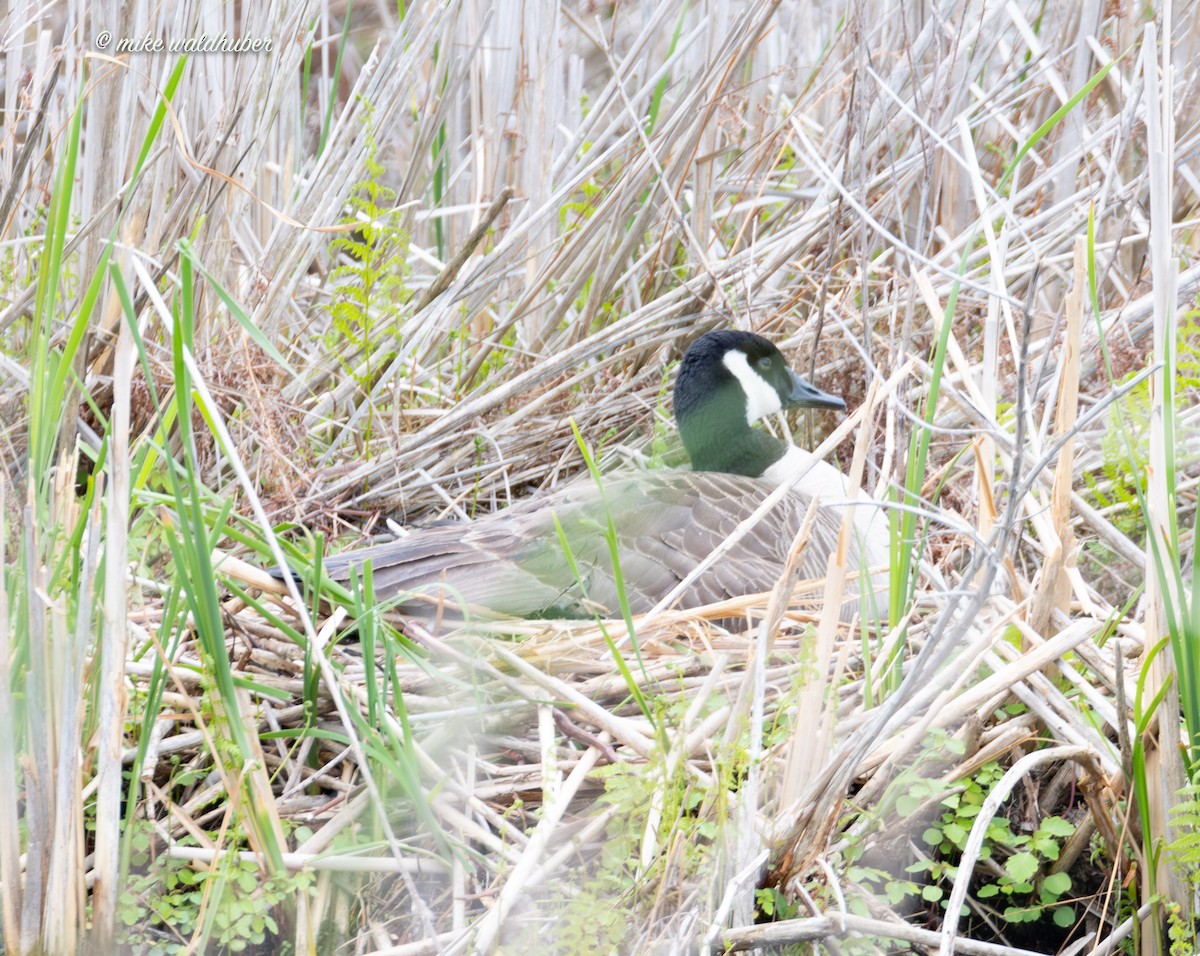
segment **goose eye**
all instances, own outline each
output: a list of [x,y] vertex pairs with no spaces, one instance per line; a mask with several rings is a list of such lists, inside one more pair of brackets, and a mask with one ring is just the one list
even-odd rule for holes
[[761,369],[765,371],[771,369],[772,365],[772,360],[770,356],[763,356],[756,361],[756,365]]

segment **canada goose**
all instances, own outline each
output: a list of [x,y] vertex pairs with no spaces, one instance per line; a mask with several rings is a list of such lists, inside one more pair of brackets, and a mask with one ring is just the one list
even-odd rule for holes
[[[525,617],[615,616],[621,614],[618,584],[606,535],[610,523],[616,534],[619,570],[632,614],[648,611],[706,557],[780,484],[807,466],[810,471],[754,528],[683,592],[678,605],[688,608],[770,589],[776,584],[813,494],[820,492],[822,501],[845,501],[844,479],[836,468],[752,426],[757,420],[786,408],[846,409],[843,400],[814,388],[794,373],[771,341],[750,332],[710,331],[691,345],[682,360],[674,391],[674,417],[694,470],[608,476],[600,485],[586,478],[474,521],[437,524],[397,540],[329,558],[324,567],[333,579],[347,582],[353,569],[371,561],[375,594],[380,601],[398,597],[404,613],[453,612],[460,602],[495,614]],[[841,508],[820,505],[801,562],[801,578],[822,578],[841,523]],[[884,543],[878,539],[865,548],[869,564],[882,563]],[[851,569],[859,569],[858,547],[852,547]]]

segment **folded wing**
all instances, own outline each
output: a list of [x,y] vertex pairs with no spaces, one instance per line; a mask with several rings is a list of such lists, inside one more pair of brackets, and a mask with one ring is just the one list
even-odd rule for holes
[[[464,602],[477,611],[524,617],[619,616],[622,587],[633,614],[648,611],[737,529],[774,489],[769,483],[737,475],[702,472],[666,472],[605,479],[602,487],[580,481],[475,521],[432,526],[405,538],[329,558],[325,569],[335,580],[348,580],[352,569],[371,562],[376,595],[409,613],[452,612]],[[776,505],[681,593],[677,606],[692,607],[768,590],[776,585],[809,503],[805,496],[793,492]],[[840,515],[835,509],[819,509],[801,561],[801,578],[824,577],[827,559],[836,544]],[[618,576],[610,540],[615,537]]]

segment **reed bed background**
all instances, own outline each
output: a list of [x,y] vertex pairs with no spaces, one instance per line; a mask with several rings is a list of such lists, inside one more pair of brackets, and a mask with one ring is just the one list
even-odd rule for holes
[[[0,17],[0,551],[0,780],[0,912],[5,952],[711,952],[794,945],[845,953],[1194,952],[1200,808],[1190,781],[1200,720],[1194,564],[1200,380],[1197,244],[1200,30],[1191,4],[791,2],[278,4],[13,2]],[[433,631],[390,617],[369,592],[285,588],[258,570],[400,525],[481,514],[585,472],[585,450],[608,468],[680,463],[668,405],[673,363],[696,335],[715,326],[763,331],[820,386],[846,396],[851,414],[785,424],[827,452],[892,514],[890,622],[848,629],[826,614],[847,570],[833,562],[828,581],[696,611],[668,609],[632,622],[520,622]],[[172,43],[221,37],[259,41],[259,51],[181,53]]]

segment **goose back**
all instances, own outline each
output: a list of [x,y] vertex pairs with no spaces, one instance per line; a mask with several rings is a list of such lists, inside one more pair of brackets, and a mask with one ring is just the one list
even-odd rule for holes
[[[599,488],[593,481],[577,482],[474,521],[448,523],[427,528],[410,537],[331,558],[325,566],[333,578],[347,581],[353,568],[371,562],[376,596],[396,600],[401,611],[412,614],[454,613],[460,602],[501,615],[571,617],[620,616],[620,592],[609,545],[608,528],[615,532],[621,581],[632,613],[645,613],[680,583],[749,516],[776,487],[769,482],[739,475],[709,472],[661,472],[608,477]],[[787,495],[680,594],[678,606],[693,607],[769,590],[776,585],[811,499],[795,491]],[[840,509],[819,508],[801,559],[801,579],[824,577],[828,555],[835,548],[841,519]],[[843,618],[857,609],[857,586],[849,585]],[[851,568],[858,569],[858,546],[851,545]]]

